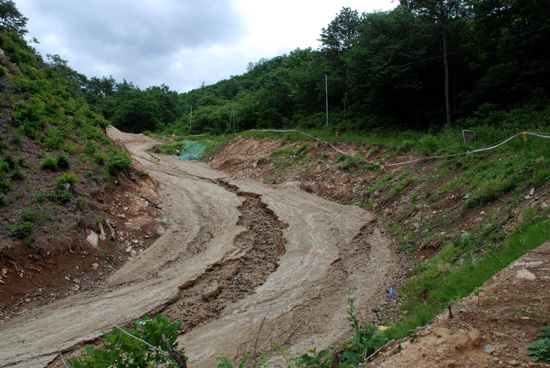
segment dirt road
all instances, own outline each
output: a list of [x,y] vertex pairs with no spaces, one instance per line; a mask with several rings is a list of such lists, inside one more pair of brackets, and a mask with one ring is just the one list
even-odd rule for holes
[[290,347],[290,354],[300,354],[315,346],[322,349],[350,332],[345,314],[347,297],[354,297],[362,318],[369,319],[371,310],[384,302],[398,263],[389,241],[378,229],[372,215],[356,207],[335,204],[291,187],[267,186],[250,180],[234,179],[201,163],[179,161],[175,158],[151,155],[147,150],[154,142],[147,137],[127,134],[111,129],[108,135],[123,142],[133,156],[160,185],[161,206],[170,225],[166,233],[149,248],[111,276],[101,288],[67,298],[4,322],[0,328],[0,367],[42,367],[52,361],[60,351],[67,351],[80,343],[93,340],[111,327],[97,311],[119,324],[125,324],[145,314],[163,313],[183,322],[186,333],[179,337],[192,367],[215,367],[218,356],[239,356],[253,349],[258,329],[265,316],[265,321],[258,343],[258,349],[269,349],[272,340]]

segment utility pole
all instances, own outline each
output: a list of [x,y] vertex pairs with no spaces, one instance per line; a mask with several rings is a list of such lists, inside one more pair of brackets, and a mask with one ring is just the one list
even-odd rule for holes
[[325,83],[326,101],[326,124],[327,128],[329,124],[328,112],[329,110],[328,103],[328,77],[326,73],[325,76]]

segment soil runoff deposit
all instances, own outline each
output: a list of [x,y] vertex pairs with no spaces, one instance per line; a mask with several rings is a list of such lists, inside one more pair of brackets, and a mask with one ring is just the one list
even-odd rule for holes
[[368,321],[372,312],[386,301],[388,291],[398,267],[398,258],[392,251],[392,243],[379,230],[372,214],[357,207],[336,204],[291,187],[268,186],[251,180],[233,179],[228,174],[210,169],[207,165],[149,153],[148,149],[156,142],[148,137],[123,133],[111,127],[109,137],[124,143],[127,150],[160,185],[161,206],[169,225],[167,232],[142,254],[132,259],[96,290],[69,297],[4,322],[0,328],[0,367],[42,367],[55,359],[58,355],[99,337],[112,327],[97,311],[118,325],[127,325],[142,316],[160,313],[182,322],[184,331],[179,339],[189,358],[189,367],[216,367],[215,358],[222,356],[237,357],[253,350],[260,325],[265,318],[256,349],[269,350],[272,340],[289,347],[289,354],[299,355],[314,347],[325,348],[334,341],[348,337],[351,332],[346,317],[347,298],[353,297],[361,318]]

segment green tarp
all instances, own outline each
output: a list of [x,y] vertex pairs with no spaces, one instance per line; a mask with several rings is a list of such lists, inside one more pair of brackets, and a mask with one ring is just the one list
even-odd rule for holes
[[182,160],[195,160],[200,161],[207,146],[193,141],[185,141],[181,150],[180,154],[175,156]]

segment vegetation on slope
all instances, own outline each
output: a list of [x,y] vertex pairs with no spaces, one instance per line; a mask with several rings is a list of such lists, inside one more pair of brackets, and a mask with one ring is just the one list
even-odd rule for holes
[[[68,68],[65,60],[53,55],[47,65],[23,40],[25,21],[9,1],[1,1],[0,47],[6,54],[0,58],[1,128],[0,135],[0,196],[2,236],[22,244],[39,254],[37,232],[66,233],[95,221],[85,194],[129,167],[130,158],[105,138],[103,130],[109,120],[125,131],[140,132],[146,130],[169,133],[219,133],[256,128],[298,127],[316,129],[315,134],[333,140],[335,130],[340,132],[339,140],[357,140],[357,131],[373,132],[362,142],[386,142],[388,156],[378,158],[381,164],[408,152],[413,155],[454,154],[470,149],[457,140],[459,128],[474,128],[478,138],[472,149],[496,143],[522,130],[542,131],[548,126],[550,81],[548,8],[544,1],[438,1],[442,8],[422,6],[430,2],[404,1],[393,11],[360,15],[347,7],[321,32],[322,49],[297,50],[282,56],[250,64],[246,74],[183,94],[176,93],[164,85],[141,90],[129,82],[117,83],[112,77],[88,78]],[[386,216],[387,227],[411,255],[429,246],[436,255],[416,264],[413,277],[401,290],[407,298],[402,309],[408,313],[395,319],[395,327],[381,336],[371,325],[360,325],[350,304],[350,320],[356,332],[352,342],[293,361],[298,366],[328,366],[332,353],[341,350],[350,365],[390,337],[400,337],[411,328],[429,321],[434,313],[452,304],[455,299],[476,291],[477,286],[520,254],[510,250],[528,250],[548,239],[547,209],[522,210],[522,198],[530,188],[548,190],[548,142],[529,138],[529,145],[518,138],[492,156],[468,155],[444,160],[426,182],[419,179],[413,170],[377,171],[376,177],[362,177],[363,185],[353,203],[380,211],[394,203],[403,225]],[[261,161],[285,168],[304,163],[309,143],[300,143],[298,147],[284,148]],[[374,168],[363,162],[380,147],[367,146],[353,158],[342,157],[335,163],[343,171],[353,173],[372,172]],[[463,231],[455,225],[459,218],[490,209],[484,220]],[[324,129],[325,74],[329,80],[330,128]],[[441,213],[441,205],[450,197],[457,198],[451,218]],[[433,209],[432,216],[423,217],[420,230],[412,220],[423,208]],[[441,129],[449,113],[456,128]],[[518,225],[520,213],[524,220],[514,232],[504,231],[508,225]],[[448,50],[442,50],[442,24],[447,25],[443,33]],[[437,189],[426,190],[426,183],[441,183]],[[230,115],[234,105],[236,120]]]
[[[79,74],[68,68],[65,62],[54,56],[47,64],[23,38],[26,20],[17,10],[12,1],[0,1],[0,99],[0,230],[0,264],[5,271],[2,277],[11,278],[3,289],[1,310],[7,305],[15,305],[24,293],[37,287],[27,267],[35,268],[34,276],[57,262],[56,258],[65,253],[68,257],[76,253],[73,247],[80,247],[85,254],[94,253],[82,247],[88,229],[96,229],[103,216],[96,196],[112,183],[112,179],[129,168],[131,164],[130,157],[106,137],[105,130],[108,122],[87,104],[80,89]],[[53,278],[62,279],[79,268],[66,260]],[[14,276],[19,275],[19,282]]]

